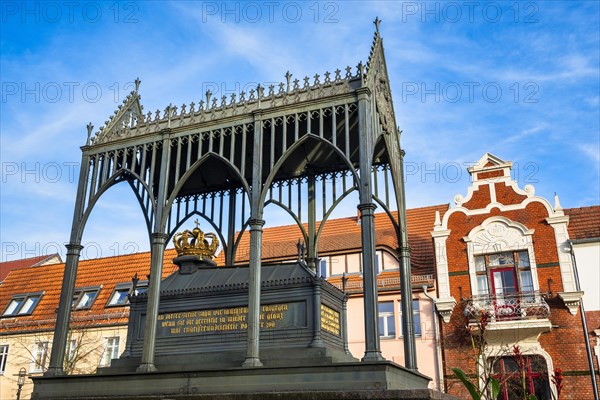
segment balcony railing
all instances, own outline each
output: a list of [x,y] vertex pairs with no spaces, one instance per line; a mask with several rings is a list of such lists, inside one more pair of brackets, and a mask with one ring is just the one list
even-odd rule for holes
[[547,319],[550,314],[550,308],[539,291],[533,291],[529,292],[523,292],[506,295],[486,295],[474,296],[470,299],[466,299],[466,304],[464,312],[466,317],[472,322],[477,322],[482,311],[487,311],[492,322],[499,321],[514,320],[537,319]]

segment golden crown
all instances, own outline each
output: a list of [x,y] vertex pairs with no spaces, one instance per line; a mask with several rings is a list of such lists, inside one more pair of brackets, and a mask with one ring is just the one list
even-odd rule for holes
[[[206,258],[211,260],[215,258],[215,253],[219,246],[219,242],[217,236],[213,233],[205,233],[199,229],[197,220],[196,222],[196,226],[192,231],[186,230],[175,235],[173,241],[175,248],[179,256],[190,255],[198,256],[201,259]],[[207,239],[211,240],[210,244]]]

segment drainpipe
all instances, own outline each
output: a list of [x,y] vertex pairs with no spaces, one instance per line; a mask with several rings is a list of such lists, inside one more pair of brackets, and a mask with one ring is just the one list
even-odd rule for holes
[[[583,298],[580,301],[580,310],[585,342],[588,361],[591,373],[592,386],[594,393],[594,399],[599,400],[598,389],[595,373],[594,365],[588,333],[587,323],[584,309]],[[569,247],[569,251],[572,259],[575,277],[576,288],[577,292],[581,290],[576,260],[574,252],[573,243],[571,240],[567,240]]]
[[441,347],[439,341],[439,339],[437,313],[435,304],[435,300],[427,293],[427,286],[423,285],[422,287],[424,295],[431,301],[432,305],[433,317],[434,337],[434,341],[436,348],[435,357],[435,361],[437,372],[438,377],[437,384],[437,390],[442,392],[443,382],[443,378],[441,360]]

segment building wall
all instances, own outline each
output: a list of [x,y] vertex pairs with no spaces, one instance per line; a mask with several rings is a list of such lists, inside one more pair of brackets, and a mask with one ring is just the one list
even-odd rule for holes
[[[492,320],[487,327],[485,360],[512,356],[513,345],[518,345],[525,355],[537,355],[545,361],[547,374],[550,380],[555,367],[563,369],[565,386],[560,399],[582,399],[593,398],[590,382],[590,372],[583,343],[584,333],[576,304],[579,297],[576,290],[572,260],[566,247],[568,218],[558,204],[553,208],[547,200],[535,196],[533,186],[520,189],[510,175],[511,164],[487,153],[470,171],[473,181],[465,197],[457,195],[455,199],[456,205],[437,221],[433,233],[438,271],[438,282],[448,282],[447,288],[440,287],[441,303],[452,304],[451,298],[456,302],[454,309],[446,309],[449,320],[443,324],[444,370],[447,391],[463,399],[470,398],[462,385],[454,376],[452,368],[457,367],[468,373],[475,380],[479,373],[475,368],[477,356],[470,339],[476,331],[465,315],[465,308],[485,304],[494,314],[499,303],[493,297],[491,270],[485,269],[484,276],[488,278],[487,303],[477,301],[479,285],[474,260],[477,254],[492,254],[507,251],[528,251],[534,290],[539,290],[550,310],[550,315],[533,318],[526,313],[516,315],[512,320]],[[517,300],[516,307],[523,305]]]
[[[438,373],[435,360],[437,350],[432,321],[433,313],[431,301],[421,293],[413,293],[413,299],[419,299],[419,311],[421,323],[421,335],[417,336],[416,341],[417,364],[419,372],[432,378],[429,388],[436,388],[438,377]],[[394,302],[395,318],[394,318],[396,334],[392,337],[381,338],[380,343],[383,357],[400,365],[404,365],[404,344],[401,332],[400,307],[401,295],[397,291],[392,293],[379,293],[378,302]],[[364,334],[364,309],[363,298],[357,296],[349,298],[348,305],[348,340],[349,348],[353,356],[360,360],[364,355],[365,349]],[[429,295],[435,296],[435,293]]]
[[[53,336],[53,332],[41,332],[37,333],[0,335],[0,346],[9,345],[5,372],[0,377],[0,400],[15,399],[18,388],[18,373],[21,368],[25,368],[27,375],[21,393],[21,399],[29,399],[34,386],[29,376],[40,376],[43,372],[35,367],[34,358],[36,343],[41,342],[49,342],[44,366],[47,367],[50,355]],[[75,339],[79,343],[74,347],[78,354],[71,358],[74,362],[73,372],[78,374],[93,373],[101,365],[105,350],[106,338],[113,337],[119,337],[119,355],[123,352],[125,348],[127,326],[93,327],[82,329],[73,329],[68,339]]]
[[580,280],[581,291],[584,290],[583,300],[586,311],[595,311],[600,310],[600,290],[598,290],[598,285],[600,281],[600,238],[598,241],[583,243],[574,243],[573,248]]

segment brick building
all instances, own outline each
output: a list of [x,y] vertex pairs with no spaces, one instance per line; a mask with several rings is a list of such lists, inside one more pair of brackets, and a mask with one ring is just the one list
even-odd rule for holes
[[[437,308],[443,319],[441,330],[446,391],[466,399],[465,390],[454,377],[451,368],[458,367],[475,377],[484,375],[483,368],[489,368],[489,374],[501,382],[501,399],[519,398],[522,385],[515,372],[523,371],[526,389],[541,399],[550,399],[556,388],[552,381],[555,368],[561,368],[564,376],[564,388],[560,399],[592,399],[593,395],[579,306],[582,294],[577,285],[573,259],[569,249],[568,214],[561,207],[556,197],[554,207],[546,199],[535,196],[534,189],[530,184],[522,190],[511,177],[512,164],[487,153],[469,171],[473,179],[466,196],[456,195],[455,206],[439,216],[432,233],[435,242],[438,295]],[[470,340],[480,332],[479,318],[483,315],[488,318],[484,337],[486,346],[478,358]],[[520,369],[513,352],[515,344],[523,355],[523,363]]]

